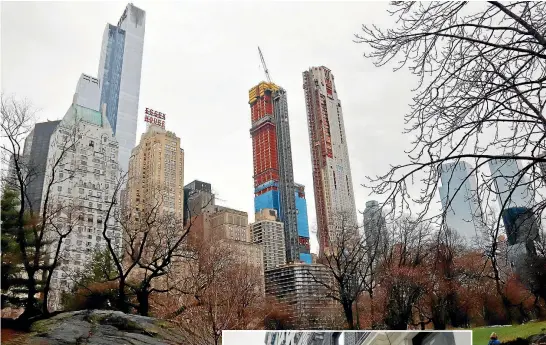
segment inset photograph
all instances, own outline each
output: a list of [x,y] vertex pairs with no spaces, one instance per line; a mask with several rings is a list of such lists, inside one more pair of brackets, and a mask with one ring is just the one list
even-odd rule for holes
[[472,344],[472,331],[329,331],[325,332],[313,331],[223,331],[223,345],[468,345]]

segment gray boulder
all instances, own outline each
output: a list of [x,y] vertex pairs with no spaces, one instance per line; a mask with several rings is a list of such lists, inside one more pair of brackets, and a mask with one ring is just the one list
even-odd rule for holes
[[66,312],[45,320],[38,321],[31,326],[32,334],[26,339],[26,343],[39,345],[70,345],[74,344],[103,345],[160,345],[183,344],[182,334],[176,331],[168,322],[152,318],[122,313],[117,311],[89,310],[85,311]]

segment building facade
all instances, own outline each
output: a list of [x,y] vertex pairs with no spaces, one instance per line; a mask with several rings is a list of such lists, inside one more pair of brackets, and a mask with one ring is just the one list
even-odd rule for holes
[[330,272],[324,265],[318,264],[308,264],[299,263],[284,265],[265,271],[265,294],[274,297],[279,304],[280,308],[289,315],[290,322],[296,327],[300,329],[322,329],[331,325],[331,320],[324,320],[323,315],[328,314],[328,310],[334,311],[336,306],[332,299],[326,296],[328,292],[320,282],[325,282],[331,284],[329,280],[333,279]]
[[184,151],[180,146],[180,138],[174,133],[150,124],[146,132],[142,134],[140,142],[133,150],[129,163],[129,168],[127,186],[127,206],[133,210],[159,205],[161,214],[171,214],[181,221],[183,220],[184,200]]
[[57,127],[61,121],[46,121],[48,122],[36,123],[34,127],[25,140],[23,152],[23,157],[27,170],[30,169],[33,176],[28,183],[26,192],[30,203],[30,210],[35,214],[39,213],[42,203],[42,197],[45,173],[47,169],[47,159],[49,152],[51,138]]
[[472,167],[469,163],[462,161],[454,163],[448,163],[442,164],[440,171],[441,185],[439,189],[446,225],[454,230],[465,239],[470,240],[482,234],[482,211],[476,195],[477,191],[477,182],[475,176],[471,173]]
[[[118,143],[106,118],[104,107],[102,113],[78,104],[82,98],[76,93],[69,109],[52,134],[50,139],[42,195],[41,209],[46,211],[51,217],[55,213],[54,224],[58,229],[68,230],[69,225],[72,230],[62,243],[58,268],[54,271],[51,283],[52,291],[50,301],[52,310],[59,310],[61,292],[72,289],[73,274],[82,270],[91,259],[96,250],[104,250],[106,245],[103,235],[106,211],[110,208],[113,213],[117,212],[118,198],[112,191],[118,179]],[[106,234],[112,241],[117,250],[121,250],[121,230],[116,220],[112,216],[108,221]],[[52,242],[50,252],[56,247],[58,240],[54,231],[47,231]],[[48,205],[44,204],[45,196],[49,193]],[[51,188],[48,193],[49,182],[52,181]],[[52,168],[58,162],[57,169]],[[62,211],[54,211],[60,207]]]
[[263,256],[263,266],[264,270],[267,270],[286,264],[284,230],[284,224],[278,220],[277,211],[273,209],[262,209],[260,212],[256,213],[256,219],[254,223],[250,225],[251,233],[251,241],[256,244],[262,246]]
[[328,251],[330,241],[335,239],[340,230],[341,224],[357,224],[357,217],[345,129],[341,104],[336,89],[333,75],[329,69],[324,66],[320,67],[313,67],[303,73],[303,77],[311,152],[312,162],[318,236],[321,254]]
[[248,213],[246,212],[233,209],[221,206],[215,206],[214,213],[210,216],[211,220],[211,234],[216,238],[222,238],[239,241],[251,242],[249,225],[248,224]]
[[104,33],[101,48],[98,76],[101,88],[100,95],[100,104],[107,104],[107,117],[120,146],[119,160],[120,168],[127,172],[131,152],[136,142],[136,137],[141,75],[145,30],[146,12],[132,4],[128,4],[125,9],[116,26],[107,23]]
[[489,160],[489,164],[490,171],[493,178],[498,205],[500,210],[513,207],[525,207],[529,208],[533,206],[535,202],[535,198],[534,193],[529,183],[528,179],[524,176],[519,180],[519,175],[521,170],[518,161],[513,159],[509,160],[501,159]]
[[262,82],[249,90],[249,102],[251,110],[251,127],[250,132],[252,137],[253,153],[255,200],[254,198],[255,213],[265,209],[276,209],[280,220],[284,223],[286,262],[300,262],[300,241],[298,231],[298,211],[296,207],[296,195],[293,172],[290,134],[286,90],[272,83]]
[[297,227],[299,239],[299,249],[300,261],[308,264],[312,263],[312,259],[310,251],[310,240],[308,220],[307,205],[305,195],[305,186],[300,184],[295,184],[295,201],[297,213]]

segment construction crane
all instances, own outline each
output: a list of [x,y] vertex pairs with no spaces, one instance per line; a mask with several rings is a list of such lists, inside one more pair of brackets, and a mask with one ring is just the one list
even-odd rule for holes
[[260,48],[258,45],[258,49],[262,65],[263,65],[264,71],[268,82],[271,83],[271,79],[262,53]]

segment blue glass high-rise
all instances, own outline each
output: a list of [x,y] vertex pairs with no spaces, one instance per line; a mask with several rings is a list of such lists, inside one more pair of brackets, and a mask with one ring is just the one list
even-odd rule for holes
[[139,101],[140,86],[145,27],[145,12],[131,4],[128,4],[118,22],[117,26],[107,24],[104,34],[101,49],[98,76],[101,88],[101,105],[106,104],[107,117],[119,144],[119,155],[118,159],[121,169],[127,172],[130,154],[136,143],[136,137]]
[[439,189],[442,205],[445,212],[446,222],[447,226],[457,231],[463,237],[469,240],[481,235],[483,229],[482,225],[482,212],[477,197],[477,182],[475,177],[472,173],[472,168],[470,164],[464,161],[460,161],[455,163],[443,163],[441,169],[441,185]]

